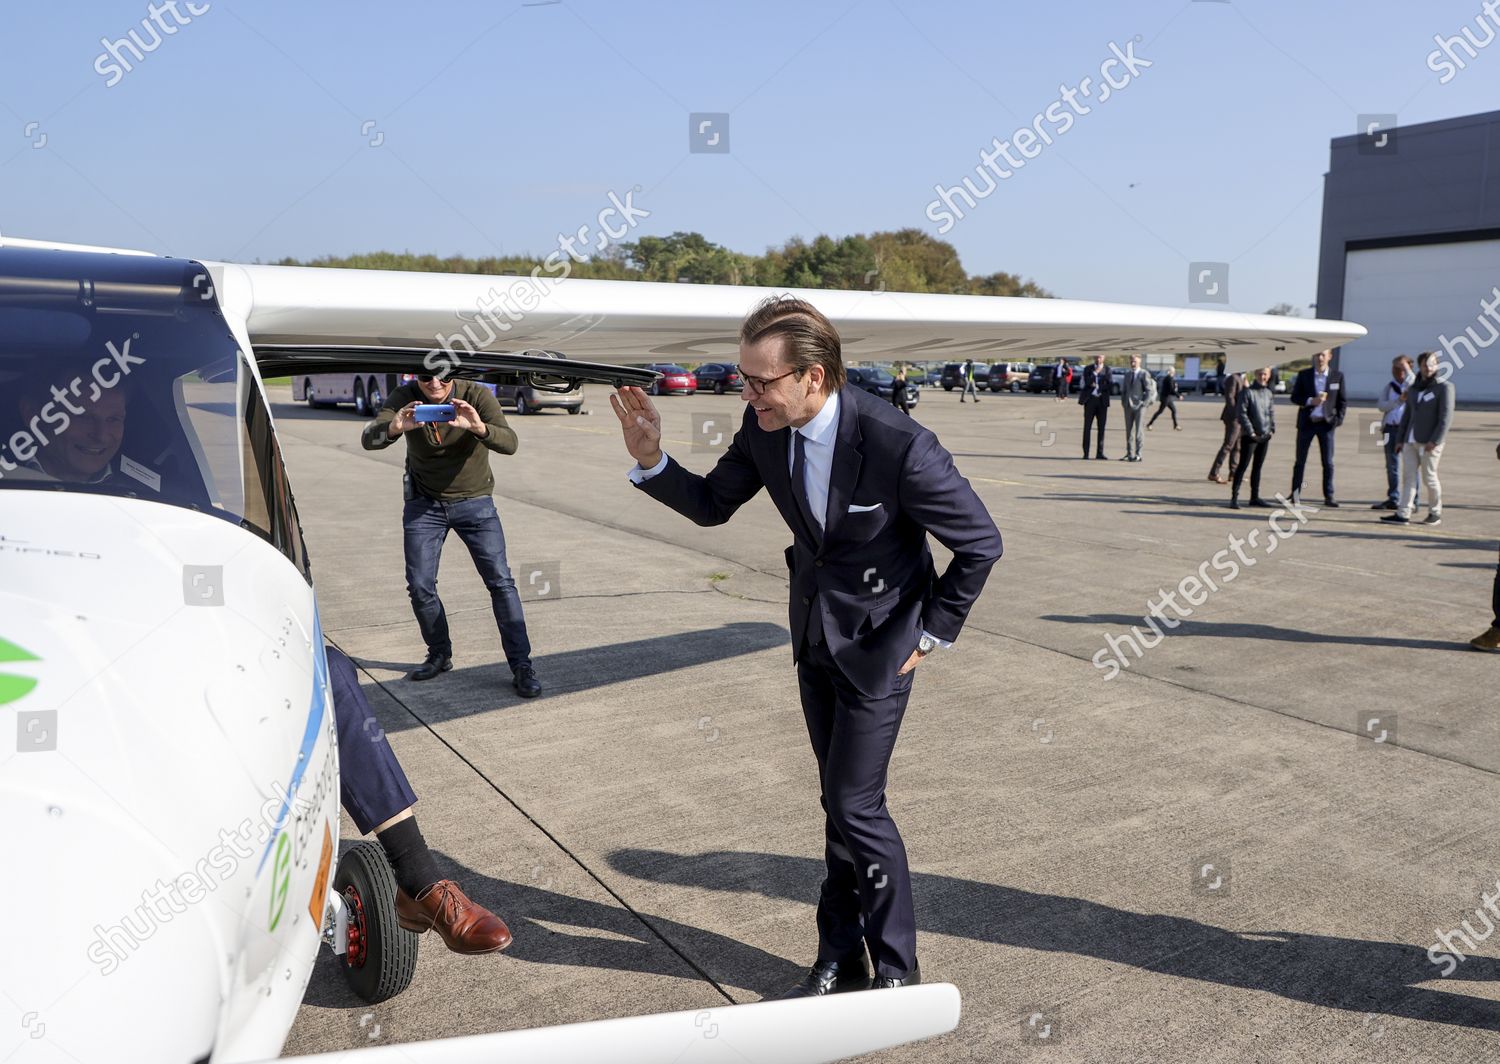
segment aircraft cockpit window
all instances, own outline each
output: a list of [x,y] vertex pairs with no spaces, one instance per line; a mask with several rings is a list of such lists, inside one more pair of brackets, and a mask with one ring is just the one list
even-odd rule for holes
[[71,256],[6,254],[5,263],[37,264],[37,275],[22,276],[0,269],[0,490],[59,491],[133,498],[188,508],[252,529],[277,546],[306,574],[306,561],[273,437],[268,444],[275,461],[250,456],[268,454],[265,438],[249,445],[245,401],[253,393],[264,425],[264,404],[215,301],[203,267],[180,260],[142,260],[120,264],[118,277],[80,278],[65,271]]

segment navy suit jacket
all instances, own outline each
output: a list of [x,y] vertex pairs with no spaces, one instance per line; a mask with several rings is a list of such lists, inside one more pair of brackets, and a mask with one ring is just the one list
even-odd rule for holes
[[[1307,406],[1307,401],[1316,397],[1315,371],[1311,366],[1297,373],[1289,401],[1298,408],[1297,424],[1298,430],[1306,430],[1312,425],[1311,408]],[[1329,397],[1324,405],[1325,417],[1336,429],[1346,419],[1347,397],[1343,374],[1330,368],[1327,374],[1327,389]]]
[[[723,524],[764,486],[795,539],[785,552],[790,572],[790,624],[795,661],[813,608],[820,608],[826,646],[844,675],[866,698],[884,698],[894,689],[898,671],[916,648],[923,629],[946,641],[954,641],[1002,550],[1001,536],[986,509],[933,433],[887,403],[858,388],[842,388],[825,526],[821,538],[804,521],[794,496],[789,468],[790,429],[762,431],[747,403],[740,430],[707,477],[690,472],[670,458],[664,470],[638,487],[703,527]],[[954,554],[946,571],[938,576],[926,538],[929,532]]]
[[1080,405],[1085,405],[1096,398],[1092,394],[1097,376],[1099,385],[1100,394],[1098,400],[1104,408],[1109,406],[1112,382],[1111,371],[1107,365],[1096,373],[1095,366],[1091,363],[1083,369],[1083,376],[1078,401]]

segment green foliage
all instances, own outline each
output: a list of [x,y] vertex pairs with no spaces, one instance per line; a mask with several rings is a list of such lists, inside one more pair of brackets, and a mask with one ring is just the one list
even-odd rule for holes
[[[966,273],[953,246],[916,228],[834,238],[821,234],[809,242],[797,236],[759,256],[742,254],[711,242],[698,233],[675,232],[665,237],[650,236],[615,246],[600,256],[571,264],[571,275],[581,278],[824,289],[867,290],[1046,297],[1050,295],[1033,282],[1005,272],[973,277]],[[488,258],[446,257],[380,251],[343,257],[326,256],[305,262],[290,258],[279,260],[278,265],[517,276],[544,266],[544,257],[521,255]]]

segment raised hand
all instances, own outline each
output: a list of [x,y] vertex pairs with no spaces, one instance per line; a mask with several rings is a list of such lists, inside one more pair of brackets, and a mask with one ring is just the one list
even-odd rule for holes
[[416,427],[414,412],[418,402],[414,400],[398,410],[389,424],[388,433],[393,438],[398,435],[411,430]]
[[488,434],[488,427],[476,409],[470,403],[455,397],[449,400],[455,406],[455,418],[450,424],[456,427],[467,430],[482,437]]
[[660,461],[661,422],[658,412],[643,390],[637,387],[625,386],[610,395],[611,404],[621,424],[623,439],[628,452],[643,469],[650,469]]

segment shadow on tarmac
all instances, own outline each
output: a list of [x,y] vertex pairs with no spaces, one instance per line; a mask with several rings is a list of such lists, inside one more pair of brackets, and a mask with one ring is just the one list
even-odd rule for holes
[[[699,964],[711,959],[710,976],[733,987],[750,986],[773,996],[798,980],[817,945],[810,942],[808,958],[795,963],[735,939],[655,915],[634,913],[618,903],[581,899],[553,890],[556,867],[539,865],[532,869],[530,881],[518,882],[484,875],[435,852],[442,876],[453,879],[472,900],[500,916],[513,932],[513,944],[498,956],[466,958],[477,965],[504,964],[520,961],[700,980],[702,976],[682,955]],[[322,950],[303,1003],[328,1008],[369,1008],[349,988],[341,972],[342,959]],[[441,938],[432,932],[422,936],[420,949],[444,949]],[[575,883],[584,880],[584,874],[569,861],[567,874]],[[340,845],[345,850],[354,840]]]
[[[1441,969],[1429,960],[1425,947],[1284,931],[1234,932],[1188,918],[1132,912],[1076,898],[1039,894],[987,883],[913,872],[918,927],[927,932],[1028,949],[1072,953],[1162,974],[1274,994],[1314,1005],[1492,1030],[1500,1029],[1500,1002],[1414,985],[1440,979]],[[694,856],[626,848],[609,854],[611,868],[637,879],[710,890],[755,892],[792,901],[813,902],[825,868],[819,860],[766,853],[717,852]],[[1471,955],[1456,970],[1458,980],[1500,980],[1500,960]]]
[[[766,622],[736,622],[705,629],[585,648],[534,657],[534,665],[544,688],[543,696],[584,691],[722,661],[791,644],[786,627]],[[430,725],[458,719],[524,701],[511,690],[511,674],[502,662],[458,668],[426,682],[382,681],[383,688]],[[358,667],[406,672],[416,668],[420,661],[389,661],[350,656]],[[381,714],[381,724],[389,731],[400,731],[420,726],[409,714]]]
[[[1366,635],[1340,635],[1253,623],[1201,621],[1171,617],[1178,625],[1168,630],[1170,634],[1345,645],[1457,651],[1472,655],[1473,650],[1466,642]],[[1149,636],[1154,634],[1143,617],[1111,614],[1087,615],[1042,615],[1039,620],[1073,624],[1102,625],[1122,628],[1139,627]]]

